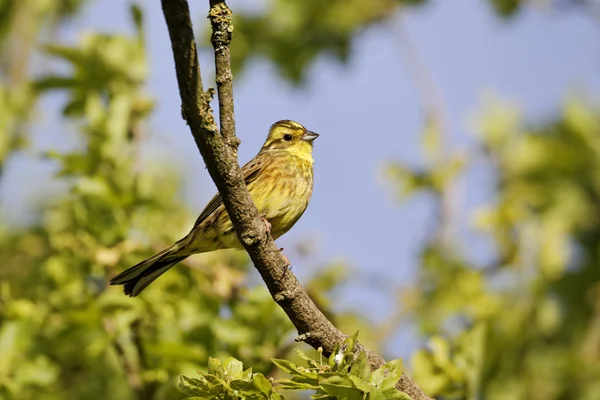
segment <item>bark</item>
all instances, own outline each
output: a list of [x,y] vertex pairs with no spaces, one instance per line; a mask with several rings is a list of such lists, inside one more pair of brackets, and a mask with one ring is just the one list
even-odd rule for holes
[[[217,127],[209,104],[214,94],[212,88],[204,92],[187,0],[161,0],[163,10],[170,35],[182,105],[182,116],[187,122],[209,172],[219,191],[240,241],[248,253],[254,265],[261,275],[273,298],[285,312],[298,331],[297,341],[303,341],[315,348],[321,347],[325,355],[331,354],[337,344],[341,343],[347,336],[337,329],[321,312],[303,289],[293,273],[287,267],[286,261],[276,246],[251,199],[243,180],[237,158],[237,148],[240,142],[236,137],[229,47],[233,31],[231,21],[232,15],[224,0],[210,0],[209,16],[213,30],[211,39],[214,49],[219,105],[220,131]],[[429,399],[415,383],[404,374],[396,387],[408,394],[415,400]],[[372,369],[376,369],[385,363],[384,358],[358,343],[355,351],[365,351]]]

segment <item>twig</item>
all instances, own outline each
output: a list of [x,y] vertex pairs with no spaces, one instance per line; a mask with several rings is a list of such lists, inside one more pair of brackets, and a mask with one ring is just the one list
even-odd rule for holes
[[[392,22],[395,29],[395,38],[405,64],[408,74],[412,80],[421,102],[421,106],[425,115],[424,123],[426,130],[433,130],[438,136],[438,143],[433,154],[435,163],[442,165],[448,161],[448,123],[446,115],[446,107],[441,93],[432,76],[428,67],[424,61],[405,27],[401,12],[392,16]],[[437,234],[440,242],[444,247],[450,248],[452,240],[455,236],[454,217],[457,210],[457,189],[452,182],[445,182],[440,194],[439,225]]]
[[[239,143],[235,135],[232,80],[229,52],[229,45],[233,28],[231,24],[231,11],[223,0],[210,0],[209,16],[213,30],[212,41],[215,51],[216,79],[219,90],[221,133],[217,131],[209,104],[213,91],[203,91],[187,0],[161,0],[163,10],[171,38],[182,104],[183,116],[188,123],[208,170],[220,193],[239,239],[262,277],[275,301],[281,306],[299,332],[299,338],[315,348],[322,347],[325,354],[329,354],[347,337],[332,325],[311,300],[291,271],[287,270],[285,259],[275,245],[247,191],[237,160],[237,147]],[[415,400],[430,399],[404,374],[398,384],[398,388],[407,393]],[[377,368],[385,363],[382,357],[358,344],[357,351],[366,351],[371,368]]]
[[[136,398],[142,398],[141,395],[144,389],[142,380],[140,376],[140,372],[139,365],[136,361],[131,359],[128,355],[124,345],[120,342],[118,338],[114,337],[112,340],[112,344],[116,355],[123,369],[126,378],[130,386],[136,394]],[[104,318],[102,322],[105,329],[110,336],[114,336],[116,330],[114,322],[108,318]]]

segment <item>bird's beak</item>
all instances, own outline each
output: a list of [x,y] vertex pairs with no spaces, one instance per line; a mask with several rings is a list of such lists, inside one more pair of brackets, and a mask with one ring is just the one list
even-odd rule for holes
[[310,142],[314,141],[318,136],[319,138],[319,134],[316,133],[311,131],[306,131],[302,137],[301,136],[301,140],[305,141],[310,143]]

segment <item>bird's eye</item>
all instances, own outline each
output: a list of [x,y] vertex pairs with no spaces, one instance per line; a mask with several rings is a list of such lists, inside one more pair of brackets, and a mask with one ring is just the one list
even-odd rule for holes
[[284,134],[283,137],[284,140],[287,141],[291,141],[293,137],[292,136],[291,134]]

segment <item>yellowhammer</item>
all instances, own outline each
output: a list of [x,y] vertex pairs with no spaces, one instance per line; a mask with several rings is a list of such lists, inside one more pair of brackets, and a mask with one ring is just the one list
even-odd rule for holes
[[[251,197],[259,212],[270,224],[270,231],[273,238],[277,239],[291,229],[307,208],[312,193],[313,179],[312,141],[318,137],[316,133],[309,131],[300,124],[289,120],[282,120],[273,124],[266,140],[258,154],[242,168],[242,173]],[[173,266],[193,254],[229,248],[243,248],[238,240],[221,198],[217,193],[203,210],[188,235],[162,251],[119,274],[109,282],[113,285],[124,285],[124,293],[130,296],[136,296],[153,281]]]

